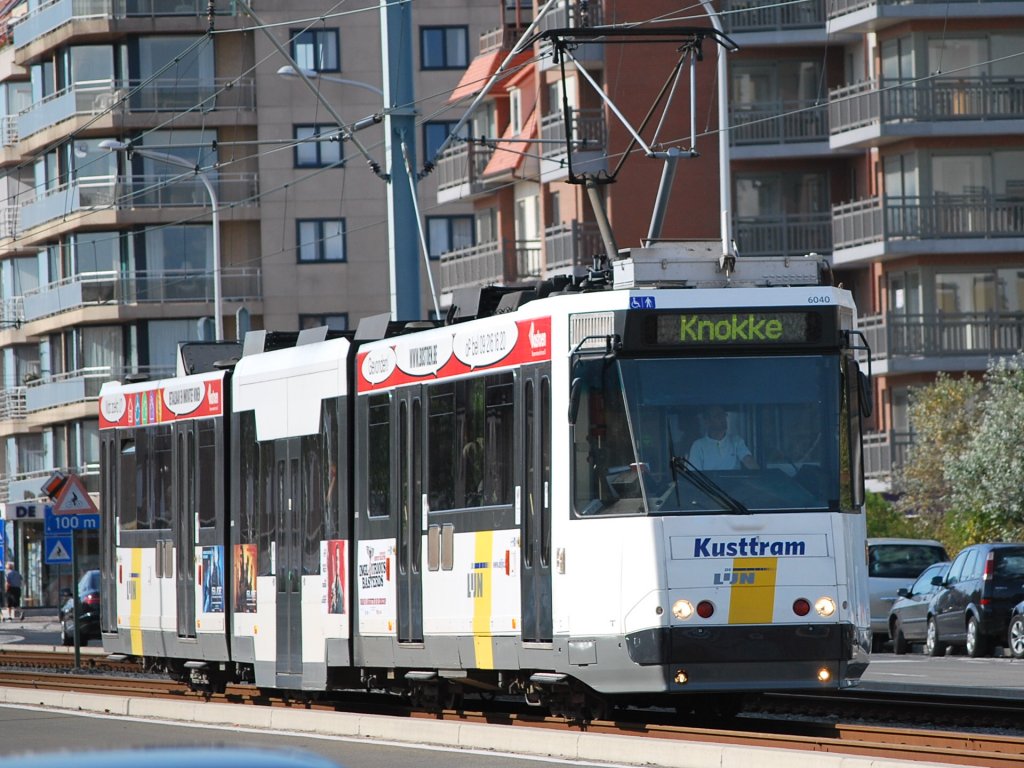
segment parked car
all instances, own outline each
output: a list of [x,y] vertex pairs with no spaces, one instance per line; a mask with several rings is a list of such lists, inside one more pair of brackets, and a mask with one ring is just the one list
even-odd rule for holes
[[969,546],[960,552],[953,561],[946,576],[935,583],[941,588],[931,602],[925,650],[931,656],[943,655],[947,646],[963,646],[971,657],[985,656],[995,642],[1007,637],[1013,606],[1024,599],[1024,543],[990,543]]
[[925,568],[935,563],[950,560],[941,543],[931,540],[886,538],[868,538],[868,567],[872,644],[872,651],[880,651],[889,637],[889,615],[900,588],[908,588]]
[[1021,602],[1017,603],[1011,611],[1010,621],[1007,634],[1007,644],[1011,654],[1015,658],[1020,659],[1024,659],[1024,599]]
[[[80,644],[84,645],[91,639],[100,639],[100,570],[89,570],[81,578],[78,584],[79,606],[79,616],[78,623]],[[64,589],[61,596],[66,598],[59,610],[59,619],[61,627],[61,639],[64,646],[71,646],[74,642],[74,600],[70,590]]]
[[900,588],[897,593],[898,597],[891,609],[888,621],[889,636],[893,644],[893,652],[898,655],[906,654],[914,643],[922,643],[926,640],[928,617],[931,600],[941,588],[935,584],[936,577],[943,578],[949,570],[950,562],[940,562],[930,566],[923,571],[909,588]]

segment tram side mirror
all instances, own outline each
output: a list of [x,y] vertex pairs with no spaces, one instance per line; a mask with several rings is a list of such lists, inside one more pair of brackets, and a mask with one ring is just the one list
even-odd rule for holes
[[870,418],[873,413],[873,395],[871,385],[868,376],[858,369],[859,397],[860,413],[865,418]]
[[572,380],[570,392],[570,400],[568,414],[568,420],[571,425],[575,426],[576,421],[578,414],[579,406],[583,384],[583,380],[578,377]]

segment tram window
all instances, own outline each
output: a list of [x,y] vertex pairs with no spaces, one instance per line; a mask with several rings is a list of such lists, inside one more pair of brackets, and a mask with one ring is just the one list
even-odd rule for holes
[[217,424],[212,419],[198,422],[198,457],[195,465],[198,478],[198,496],[197,503],[200,527],[214,527],[217,521],[218,495],[216,490],[218,467],[219,467],[217,445],[218,441]]
[[239,450],[240,456],[239,477],[240,481],[239,504],[239,543],[255,543],[257,535],[257,519],[259,507],[259,496],[257,492],[259,480],[259,452],[256,439],[254,410],[241,413],[239,419]]
[[274,479],[275,459],[273,442],[258,443],[260,474],[258,524],[258,572],[260,576],[273,575],[271,552],[272,546],[276,539],[276,523],[274,497]]
[[139,480],[139,476],[137,472],[136,447],[134,440],[122,440],[120,445],[119,492],[118,497],[119,511],[119,522],[122,530],[134,530],[136,526],[137,504],[137,487]]
[[339,421],[341,408],[341,399],[327,400],[322,404],[320,433],[322,441],[321,454],[325,459],[318,478],[319,486],[319,497],[323,500],[324,516],[322,537],[326,539],[338,539],[342,537],[341,519],[341,500],[345,495],[346,475],[338,472],[339,466],[343,466],[340,457],[341,446]]
[[390,420],[391,410],[391,394],[370,396],[368,404],[367,451],[368,481],[368,514],[372,517],[382,517],[389,515],[391,490],[391,458],[392,454]]
[[302,562],[304,574],[318,574],[320,570],[320,542],[324,535],[324,509],[325,505],[324,482],[327,472],[320,459],[326,456],[324,434],[307,435],[301,439],[302,449],[301,473],[302,477],[301,491],[304,514],[304,539],[302,545]]
[[[153,529],[169,529],[171,522],[173,475],[172,474],[172,459],[173,445],[170,426],[156,426],[152,432],[152,470],[149,500],[152,516],[149,527]],[[140,510],[140,528],[142,528]]]
[[431,510],[458,509],[511,503],[513,455],[513,378],[511,372],[459,381],[436,384],[428,388],[428,488]]

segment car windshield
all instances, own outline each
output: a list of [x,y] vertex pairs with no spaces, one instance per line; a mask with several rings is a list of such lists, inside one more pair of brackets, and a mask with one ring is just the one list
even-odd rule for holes
[[574,494],[578,514],[741,514],[757,510],[790,511],[847,508],[850,502],[840,478],[849,453],[841,448],[848,436],[844,425],[845,403],[838,356],[796,356],[632,359],[586,358],[574,367]]
[[89,592],[98,592],[100,588],[100,575],[98,570],[93,570],[85,573],[80,579],[78,586],[79,595],[83,595]]
[[928,566],[946,559],[946,553],[940,546],[924,544],[897,544],[873,544],[869,548],[869,564],[868,573],[869,577],[915,579]]

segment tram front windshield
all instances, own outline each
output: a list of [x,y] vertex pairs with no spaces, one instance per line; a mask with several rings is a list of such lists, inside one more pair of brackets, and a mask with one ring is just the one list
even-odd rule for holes
[[574,371],[574,505],[578,515],[653,514],[745,514],[756,511],[795,512],[848,507],[849,450],[841,447],[846,440],[847,408],[839,356],[799,356],[631,359],[604,358],[580,360]]

